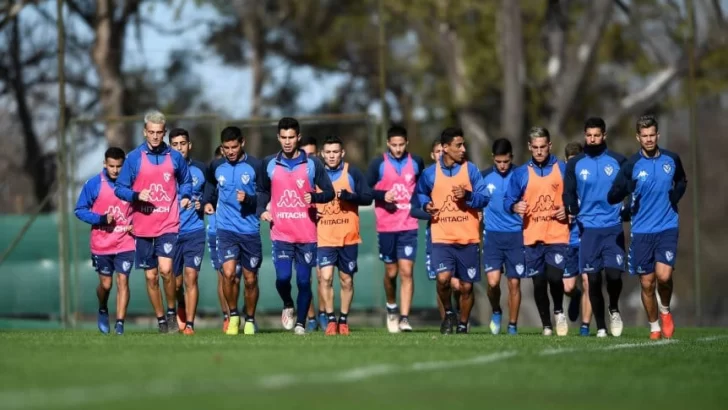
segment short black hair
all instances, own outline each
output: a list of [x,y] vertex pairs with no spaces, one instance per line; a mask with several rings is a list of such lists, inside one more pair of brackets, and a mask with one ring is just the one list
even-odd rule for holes
[[218,145],[215,150],[214,152],[214,156],[217,157],[219,157],[223,155],[222,149],[222,145]]
[[439,138],[437,138],[433,140],[431,146],[431,150],[433,153],[435,149],[438,145],[442,145],[441,143],[441,139]]
[[387,140],[389,140],[394,137],[403,137],[407,142],[408,138],[408,137],[406,128],[400,125],[394,125],[389,128],[387,132]]
[[[566,145],[565,150],[565,154],[566,158],[572,157],[577,155],[583,152],[583,147],[581,143],[577,142],[571,142]],[[595,127],[588,127],[591,128],[597,128]]]
[[512,144],[508,139],[504,138],[499,138],[494,141],[492,147],[492,155],[495,156],[513,154]]
[[333,135],[331,135],[324,138],[323,146],[330,144],[339,144],[342,149],[343,149],[343,142],[339,136]]
[[312,136],[305,135],[300,139],[299,146],[300,147],[305,147],[303,146],[313,145],[314,147],[318,147],[316,138]]
[[652,115],[643,115],[637,120],[636,125],[636,131],[639,135],[641,129],[652,128],[650,127],[655,127],[655,131],[659,131],[658,120]]
[[242,131],[239,127],[233,126],[228,126],[221,131],[220,138],[222,143],[233,141],[237,141],[241,143],[243,142],[244,138]]
[[531,141],[538,138],[546,138],[547,142],[551,142],[551,140],[550,133],[547,128],[543,127],[533,127],[529,130],[528,134],[530,142]]
[[125,154],[124,150],[118,147],[113,147],[113,146],[108,148],[105,152],[104,157],[105,155],[105,160],[107,159],[124,160],[126,155]]
[[294,129],[297,135],[300,134],[300,127],[299,123],[295,118],[289,117],[283,117],[278,121],[277,131],[280,132],[281,130]]
[[169,131],[168,137],[171,144],[172,139],[183,135],[188,143],[190,140],[189,132],[186,129],[182,128],[174,128]]
[[606,124],[604,120],[600,117],[590,117],[585,121],[584,126],[584,131],[591,128],[598,128],[601,130],[602,134],[606,134]]
[[440,137],[440,143],[443,145],[452,143],[455,138],[459,136],[464,138],[464,133],[461,128],[453,127],[448,127],[443,130]]

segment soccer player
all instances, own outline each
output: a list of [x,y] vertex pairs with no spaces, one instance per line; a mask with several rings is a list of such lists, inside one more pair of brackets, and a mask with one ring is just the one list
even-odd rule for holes
[[[574,215],[569,215],[570,235],[564,270],[564,294],[570,297],[570,301],[568,311],[569,318],[572,322],[578,319],[580,307],[581,311],[582,323],[579,330],[581,336],[589,336],[589,327],[592,313],[589,298],[589,293],[588,276],[582,272],[579,266],[579,258],[581,235],[581,228]],[[569,169],[568,162],[571,158],[575,157],[583,152],[582,144],[576,142],[571,142],[566,145],[565,150],[565,158],[567,162],[564,198],[565,204],[568,204],[567,199],[569,189]],[[576,284],[578,276],[580,277],[584,291],[580,291]],[[602,338],[600,331],[596,334]]]
[[[626,160],[623,156],[608,149],[606,142],[607,135],[605,121],[601,118],[593,117],[586,120],[584,127],[585,142],[584,152],[569,160],[566,170],[564,198],[568,214],[576,217],[578,225],[582,228],[579,255],[579,270],[588,276],[590,301],[597,327],[597,337],[607,337],[601,271],[605,271],[607,291],[609,296],[610,332],[616,338],[622,334],[623,326],[618,304],[622,286],[622,274],[624,270],[625,248],[621,203],[611,205],[607,200],[607,194]],[[585,325],[589,319],[583,318]]]
[[442,156],[439,161],[425,169],[417,185],[416,193],[424,210],[431,214],[432,262],[437,273],[437,290],[445,310],[445,318],[440,327],[441,334],[451,334],[457,320],[451,304],[452,291],[450,280],[454,275],[460,279],[461,292],[460,301],[460,315],[456,333],[463,334],[468,332],[468,323],[474,300],[473,283],[480,280],[479,246],[480,242],[480,222],[478,213],[487,203],[486,191],[479,169],[472,163],[464,160],[465,142],[462,130],[457,128],[447,128],[441,133]]
[[259,294],[258,280],[257,276],[262,260],[262,243],[260,235],[260,223],[257,213],[257,191],[263,175],[261,162],[244,151],[245,139],[240,128],[232,126],[221,130],[221,143],[224,157],[216,160],[209,167],[205,192],[205,211],[208,215],[215,214],[218,258],[221,262],[223,274],[223,291],[229,314],[229,319],[225,333],[229,335],[238,335],[240,327],[240,315],[238,310],[239,282],[237,275],[238,263],[240,266],[244,283],[245,319],[242,332],[247,335],[256,334],[255,315]]
[[129,300],[128,278],[134,258],[134,239],[131,235],[131,207],[129,203],[116,197],[114,193],[114,185],[125,159],[125,151],[116,147],[111,147],[105,151],[103,172],[87,180],[82,189],[75,208],[75,214],[78,219],[91,225],[90,244],[93,264],[99,276],[100,283],[96,290],[99,303],[97,322],[99,330],[106,335],[110,330],[109,325],[108,300],[112,286],[114,272],[116,272],[117,288],[117,298],[115,332],[119,335],[124,334],[124,322]]
[[502,138],[494,141],[492,148],[493,166],[483,171],[482,175],[489,201],[484,210],[484,228],[483,265],[488,283],[487,295],[492,307],[492,315],[489,327],[492,334],[500,334],[502,319],[500,281],[504,272],[507,279],[509,294],[508,299],[509,309],[508,334],[513,335],[517,334],[517,324],[521,300],[520,280],[526,277],[523,240],[523,225],[521,216],[505,211],[503,204],[506,192],[513,174],[514,167],[512,146],[509,140]]
[[[376,227],[378,235],[379,255],[385,266],[384,285],[387,302],[387,328],[390,333],[411,332],[412,328],[408,319],[414,292],[413,272],[417,249],[419,221],[410,215],[411,201],[419,176],[424,168],[424,162],[420,157],[407,152],[408,138],[406,129],[400,126],[393,126],[388,130],[387,137],[388,152],[374,159],[369,166],[367,173],[367,181],[373,193],[375,204]],[[396,297],[396,279],[400,277],[400,299],[399,318]]]
[[[320,328],[323,332],[327,328],[328,320],[325,311],[325,305],[322,297],[317,288],[318,298],[318,322],[316,319],[316,315],[314,309],[314,303],[313,298],[308,310],[306,330],[312,332]],[[302,136],[298,146],[306,153],[306,155],[310,158],[318,160],[317,151],[318,153],[317,139],[313,136]],[[317,264],[316,271],[317,283],[321,282],[320,270]]]
[[[116,182],[115,193],[122,200],[132,203],[134,226],[133,233],[136,239],[135,265],[139,269],[144,269],[149,298],[157,318],[160,333],[175,332],[179,330],[176,318],[175,281],[172,272],[173,259],[180,223],[180,207],[186,208],[195,206],[191,200],[192,182],[186,159],[163,142],[166,131],[166,117],[158,111],[151,111],[144,116],[144,134],[146,141],[128,154]],[[159,276],[162,276],[168,309],[165,317],[159,285]]]
[[504,209],[508,212],[522,216],[525,251],[526,274],[533,279],[534,297],[543,326],[543,335],[551,336],[553,332],[550,310],[549,289],[553,300],[557,335],[566,336],[568,332],[567,319],[563,312],[563,299],[564,293],[563,272],[570,233],[565,209],[562,198],[564,187],[563,179],[565,164],[551,154],[551,145],[550,134],[546,128],[534,127],[529,132],[529,148],[533,158],[527,163],[515,169],[508,186],[504,201]]
[[[353,275],[357,272],[358,245],[361,241],[358,207],[372,204],[372,194],[361,171],[344,160],[345,152],[341,139],[336,136],[328,136],[322,145],[322,155],[327,173],[332,183],[336,198],[329,203],[317,205],[319,216],[317,230],[318,241],[317,260],[320,271],[319,294],[324,300],[327,319],[326,335],[349,335],[348,315],[354,293]],[[337,322],[334,312],[334,299],[333,278],[334,268],[338,268],[340,284],[340,314]]]
[[173,258],[173,273],[176,279],[177,319],[180,330],[186,335],[194,335],[194,319],[199,298],[198,285],[198,276],[204,254],[206,234],[205,235],[204,215],[201,203],[205,185],[205,172],[207,168],[203,163],[189,158],[192,145],[188,131],[182,128],[175,128],[169,131],[170,146],[182,155],[187,162],[192,182],[192,198],[193,206],[180,209],[180,225],[179,234]]
[[[278,139],[282,150],[277,154],[268,157],[263,161],[262,176],[258,194],[258,210],[261,220],[271,222],[271,234],[274,265],[276,270],[276,288],[283,302],[281,321],[286,330],[294,329],[295,334],[302,335],[306,333],[304,325],[312,297],[310,274],[316,262],[316,244],[317,240],[315,204],[327,203],[334,199],[333,187],[321,161],[310,158],[298,146],[300,138],[300,124],[295,118],[285,117],[278,122]],[[294,313],[294,305],[291,293],[291,283],[294,261],[296,268],[296,279],[298,290],[295,322],[293,317]],[[270,210],[265,209],[270,202]]]
[[[641,147],[640,151],[629,158],[621,168],[608,194],[608,202],[614,205],[619,204],[626,196],[631,194],[631,232],[632,238],[629,251],[629,262],[630,274],[639,275],[642,291],[642,300],[650,325],[650,338],[655,340],[661,337],[670,338],[674,335],[674,323],[670,310],[670,304],[673,287],[672,272],[676,261],[679,219],[677,205],[687,189],[687,180],[679,155],[658,147],[659,135],[658,123],[655,117],[648,115],[639,118],[636,125],[637,138]],[[659,304],[655,292],[655,285],[659,294]],[[662,325],[658,319],[658,310]]]

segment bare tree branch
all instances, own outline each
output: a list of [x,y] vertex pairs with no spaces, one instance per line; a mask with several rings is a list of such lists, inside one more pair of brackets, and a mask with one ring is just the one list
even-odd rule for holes
[[68,5],[69,9],[81,18],[89,27],[93,27],[95,18],[93,10],[87,8],[86,10],[79,6],[77,0],[66,0],[66,4]]

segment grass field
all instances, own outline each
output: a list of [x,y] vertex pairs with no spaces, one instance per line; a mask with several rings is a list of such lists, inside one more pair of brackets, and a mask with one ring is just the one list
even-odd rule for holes
[[469,335],[440,336],[434,328],[407,334],[390,335],[380,329],[355,329],[351,337],[325,337],[319,333],[302,337],[282,332],[267,332],[252,336],[227,337],[216,330],[203,330],[193,337],[128,331],[123,337],[105,336],[93,331],[0,331],[0,409],[211,409],[216,408],[277,409],[290,408],[301,409],[522,409],[725,409],[728,397],[728,329],[677,329],[674,340],[649,342],[646,328],[627,329],[621,338],[541,337],[535,329],[521,330],[521,336],[491,336],[478,329]]

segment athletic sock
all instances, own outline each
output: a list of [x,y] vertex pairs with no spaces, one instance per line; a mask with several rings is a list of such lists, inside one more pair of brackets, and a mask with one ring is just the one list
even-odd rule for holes
[[229,314],[231,318],[232,317],[239,317],[239,313],[237,309],[231,309]]
[[227,312],[223,312],[223,319],[226,320],[230,317],[229,316]]
[[163,316],[159,317],[157,317],[158,323],[160,324],[165,323],[167,322],[165,317]]
[[670,313],[670,309],[669,306],[665,306],[661,303],[658,303],[658,308],[660,313],[662,314],[666,314]]
[[108,308],[104,307],[100,307],[102,308],[99,308],[98,312],[101,314],[108,314]]
[[255,321],[254,316],[255,315],[247,315],[246,313],[245,317],[245,321],[248,322],[253,322]]
[[502,314],[502,312],[501,307],[497,307],[499,308],[493,309],[492,313],[495,314]]
[[338,323],[341,324],[347,324],[348,314],[349,313],[346,313],[340,312],[339,320]]
[[176,315],[176,308],[168,308],[167,311],[167,315]]
[[336,323],[336,317],[334,312],[329,312],[331,313],[326,313],[329,323]]
[[661,330],[660,324],[659,323],[659,319],[658,321],[652,322],[650,322],[650,331],[653,332],[660,332]]
[[388,314],[396,314],[398,310],[398,307],[396,303],[395,304],[391,304],[387,303],[386,306]]
[[194,329],[194,322],[192,321],[187,321],[186,324],[186,328]]
[[119,324],[124,325],[124,319],[117,319],[116,322],[117,326]]
[[407,320],[408,322],[408,315],[400,315],[400,321]]

